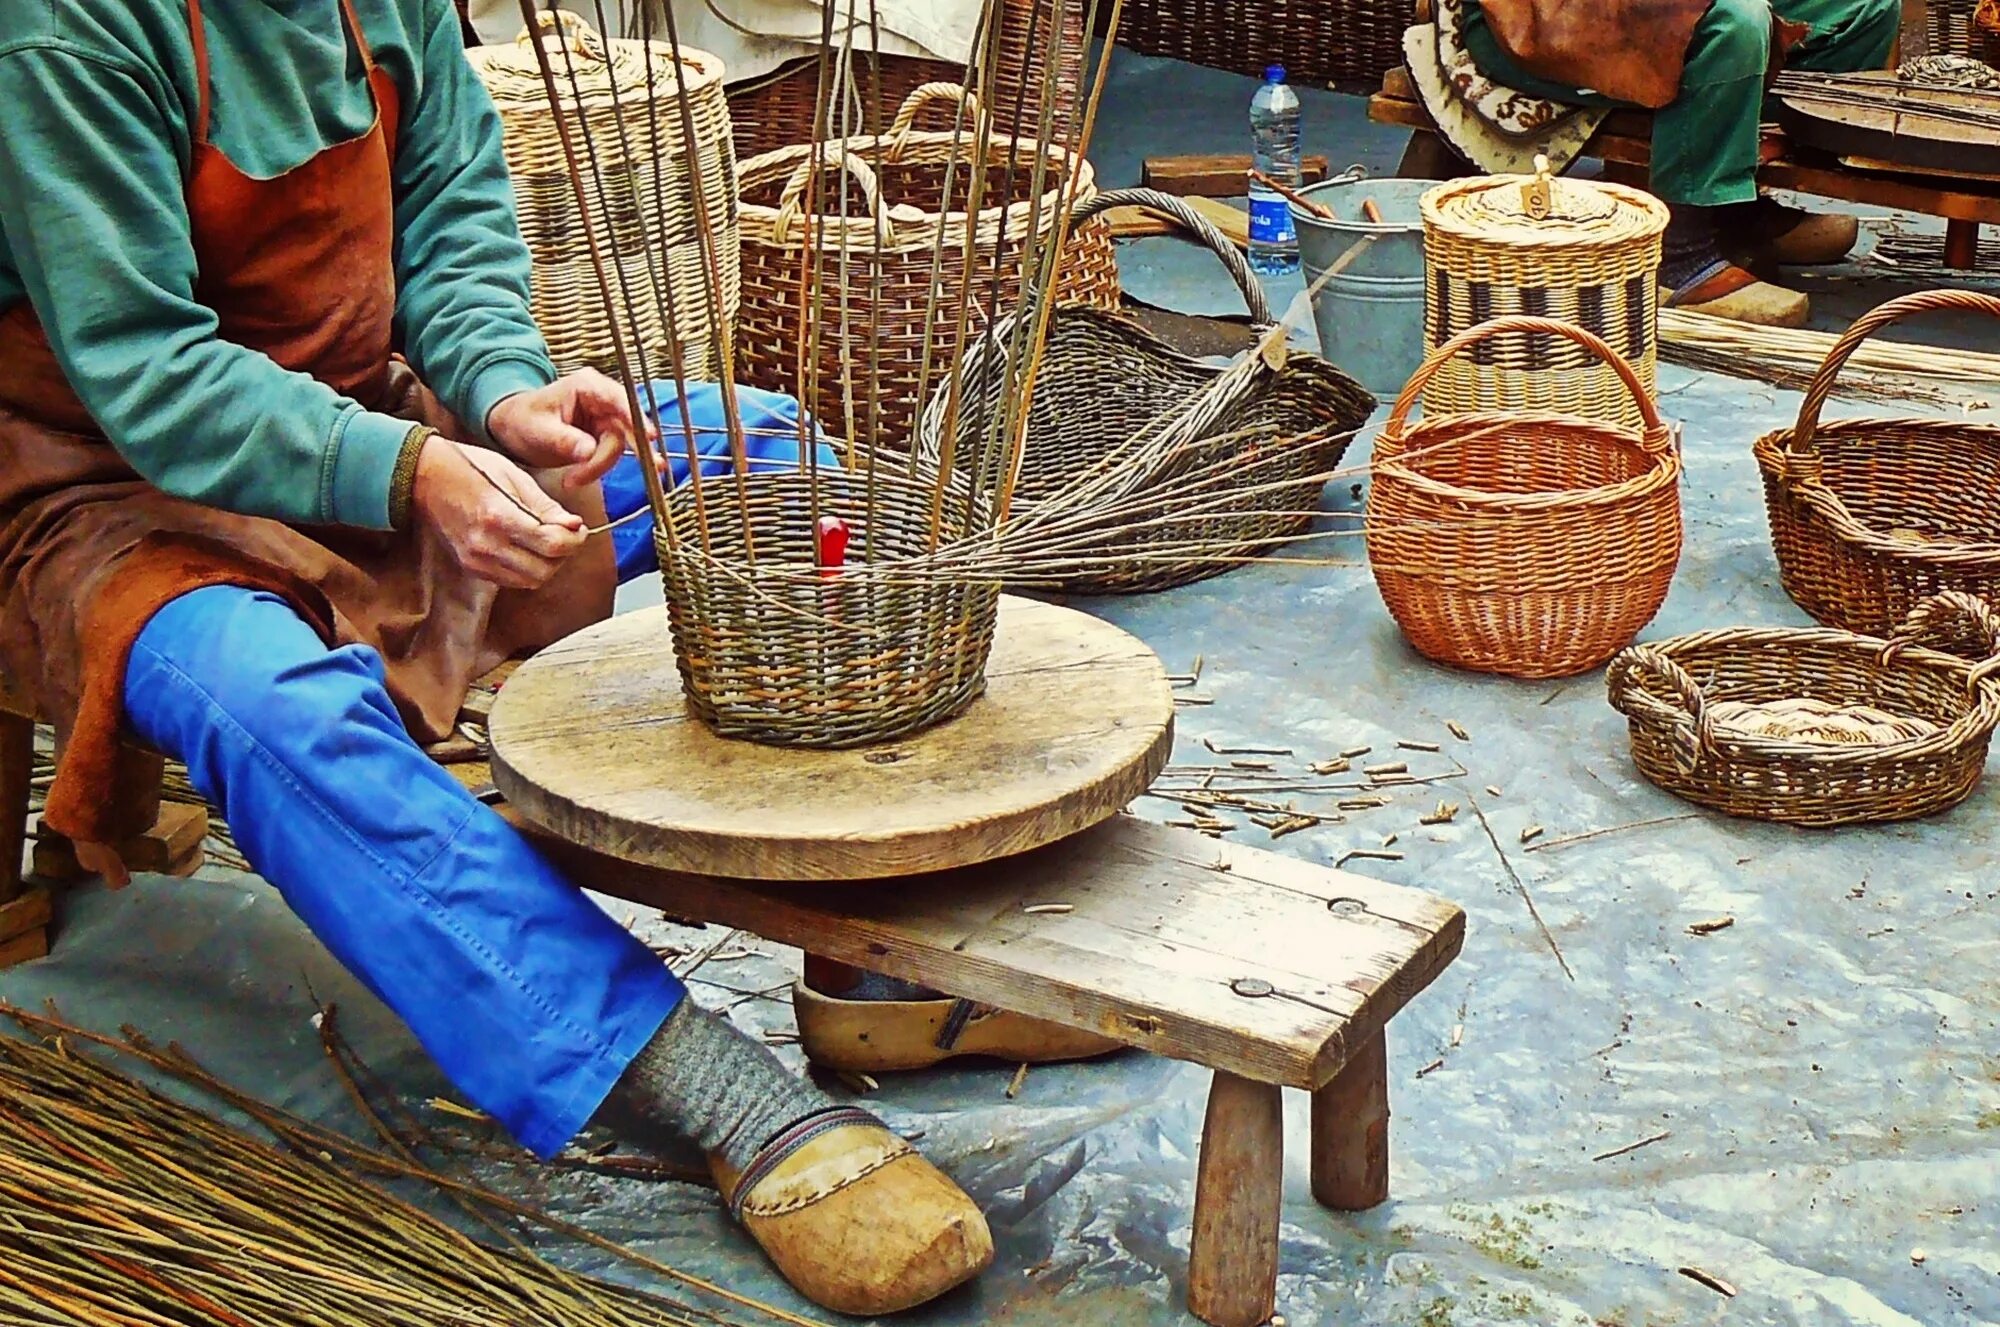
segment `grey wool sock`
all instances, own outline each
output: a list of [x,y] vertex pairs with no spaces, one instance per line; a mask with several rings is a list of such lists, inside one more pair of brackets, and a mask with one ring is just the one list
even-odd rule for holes
[[838,1105],[806,1080],[789,1072],[770,1050],[742,1033],[728,1022],[684,998],[631,1063],[613,1093],[621,1105],[653,1125],[679,1133],[739,1171],[746,1169],[768,1141],[802,1118]]

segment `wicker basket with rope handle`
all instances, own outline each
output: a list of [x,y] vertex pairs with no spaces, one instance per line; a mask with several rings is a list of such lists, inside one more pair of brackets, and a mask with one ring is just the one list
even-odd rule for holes
[[[1635,764],[1649,781],[1686,799],[1734,815],[1810,827],[1911,819],[1947,809],[1967,797],[1983,774],[1991,733],[2000,721],[2000,615],[1974,596],[1948,591],[1919,604],[1889,640],[1830,628],[1733,628],[1700,632],[1630,647],[1614,659],[1606,675],[1610,701],[1628,720]],[[1978,664],[1941,647],[1963,648],[1967,639],[1977,639]]]
[[1786,592],[1825,626],[1885,636],[1918,604],[1943,590],[1961,590],[1990,601],[2000,600],[2000,425],[1944,418],[1860,418],[1823,422],[1821,415],[1845,362],[1870,335],[1904,318],[1933,311],[1975,312],[2000,318],[2000,298],[1963,290],[1933,290],[1892,299],[1856,321],[1832,348],[1810,384],[1794,426],[1764,434],[1752,446],[1763,480],[1774,548]]

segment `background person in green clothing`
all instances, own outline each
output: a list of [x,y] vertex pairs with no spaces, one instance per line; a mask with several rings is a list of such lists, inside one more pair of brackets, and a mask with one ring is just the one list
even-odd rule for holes
[[[1807,29],[1785,56],[1787,66],[1824,72],[1849,72],[1883,68],[1896,39],[1901,15],[1898,0],[1715,0],[1692,30],[1676,100],[1654,112],[1650,184],[1672,211],[1660,277],[1673,305],[1760,324],[1798,326],[1807,319],[1807,297],[1759,280],[1748,269],[1755,264],[1826,264],[1844,257],[1858,238],[1858,223],[1850,216],[1812,215],[1759,196],[1755,178],[1765,89],[1780,19]],[[1476,0],[1466,0],[1465,48],[1484,74],[1509,87],[1549,100],[1600,107],[1621,104],[1594,92],[1540,78],[1504,51]]]

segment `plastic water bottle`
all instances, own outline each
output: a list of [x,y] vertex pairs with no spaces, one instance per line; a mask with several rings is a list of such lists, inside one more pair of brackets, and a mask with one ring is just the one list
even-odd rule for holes
[[[1302,127],[1300,99],[1286,83],[1282,65],[1271,65],[1251,104],[1250,116],[1253,144],[1253,165],[1256,171],[1295,190],[1301,184]],[[1287,198],[1252,177],[1249,183],[1249,230],[1248,259],[1252,270],[1262,275],[1288,275],[1300,269],[1298,244]]]

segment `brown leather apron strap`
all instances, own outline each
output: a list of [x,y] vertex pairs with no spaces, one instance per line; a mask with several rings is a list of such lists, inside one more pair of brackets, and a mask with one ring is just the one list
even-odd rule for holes
[[372,76],[376,71],[377,67],[363,28],[354,8],[351,0],[341,0],[342,9],[352,37],[366,72]]
[[204,22],[199,0],[188,0],[188,23],[194,58],[194,69],[197,88],[197,108],[191,136],[194,144],[198,145],[207,143],[211,109],[210,69]]

